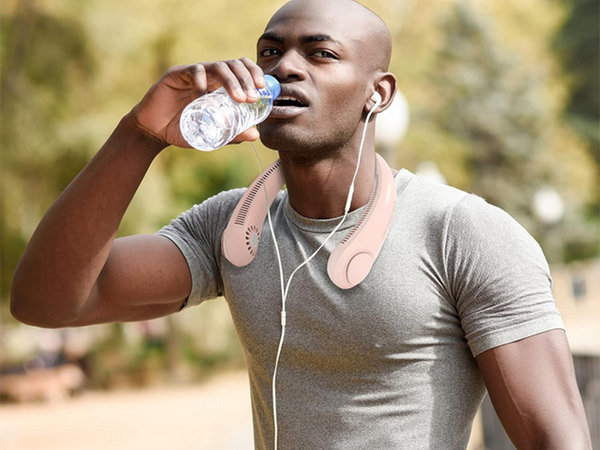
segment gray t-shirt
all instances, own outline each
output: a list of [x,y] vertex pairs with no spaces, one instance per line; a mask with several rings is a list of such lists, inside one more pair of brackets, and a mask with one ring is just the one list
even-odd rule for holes
[[[280,449],[324,450],[466,449],[474,416],[486,390],[474,357],[489,349],[563,326],[553,300],[548,266],[537,242],[507,214],[478,197],[428,181],[403,169],[396,177],[397,201],[391,229],[379,256],[366,280],[351,290],[340,290],[327,276],[327,260],[333,248],[360,217],[362,209],[351,212],[343,226],[314,259],[294,276],[287,301],[287,329],[276,383]],[[259,250],[254,261],[244,268],[234,267],[221,253],[221,235],[243,191],[239,189],[219,194],[194,207],[158,232],[178,245],[190,267],[193,285],[187,306],[223,295],[227,301],[244,351],[250,378],[256,449],[272,449],[273,437],[271,382],[280,333],[281,296],[278,267],[268,223],[263,228]],[[340,219],[316,220],[303,217],[290,206],[286,191],[281,191],[271,209],[276,236],[281,252],[286,279],[324,240]]]

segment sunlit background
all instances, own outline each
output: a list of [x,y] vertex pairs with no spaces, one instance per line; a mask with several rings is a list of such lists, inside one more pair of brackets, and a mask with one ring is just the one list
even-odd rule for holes
[[[3,0],[1,6],[1,210],[0,446],[4,450],[252,449],[252,437],[249,394],[243,358],[224,300],[215,300],[164,319],[139,323],[100,325],[76,329],[45,330],[16,323],[8,311],[12,273],[33,231],[49,206],[104,142],[118,122],[171,65],[254,55],[254,46],[268,19],[284,1],[262,0]],[[552,267],[555,298],[565,321],[596,450],[600,448],[600,399],[599,118],[599,4],[597,0],[364,0],[388,24],[395,42],[391,71],[398,75],[400,92],[391,111],[379,119],[378,148],[390,164],[479,195],[510,213],[540,242]],[[258,173],[251,147],[239,144],[210,154],[170,147],[156,160],[126,214],[119,235],[152,233],[191,206],[224,189],[248,185]],[[487,400],[475,423],[470,449],[511,450]],[[277,155],[258,145],[264,166]]]

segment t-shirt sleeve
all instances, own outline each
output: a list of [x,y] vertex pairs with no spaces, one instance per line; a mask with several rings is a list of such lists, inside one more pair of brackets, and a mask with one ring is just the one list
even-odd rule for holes
[[465,335],[474,357],[487,350],[553,329],[565,329],[552,295],[552,281],[548,265],[540,247],[527,231],[505,212],[474,195],[467,195],[456,204],[448,221],[445,248],[445,257],[450,286]]
[[243,192],[243,188],[220,193],[193,207],[168,224],[156,233],[171,240],[180,250],[187,262],[190,271],[192,282],[192,288],[189,296],[183,304],[181,309],[200,304],[204,300],[212,299],[222,295],[223,285],[220,270],[221,244],[221,235],[226,226],[230,216]]

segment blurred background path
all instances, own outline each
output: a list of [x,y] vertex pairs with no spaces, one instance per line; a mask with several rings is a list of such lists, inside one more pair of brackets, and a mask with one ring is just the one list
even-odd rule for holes
[[89,393],[69,401],[51,404],[0,405],[0,450],[163,450],[167,449],[188,450],[244,450],[253,448],[250,397],[246,372],[234,372],[215,375],[200,385],[102,393]]

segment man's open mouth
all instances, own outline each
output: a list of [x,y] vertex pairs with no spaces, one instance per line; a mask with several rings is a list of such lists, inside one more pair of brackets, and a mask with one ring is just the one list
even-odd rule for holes
[[303,104],[300,100],[295,97],[291,96],[281,96],[274,100],[273,105],[277,107],[305,107],[308,105]]
[[301,92],[289,92],[294,90],[286,86],[287,92],[282,93],[273,103],[273,109],[270,115],[270,118],[277,119],[290,119],[303,113],[308,110],[309,103]]

